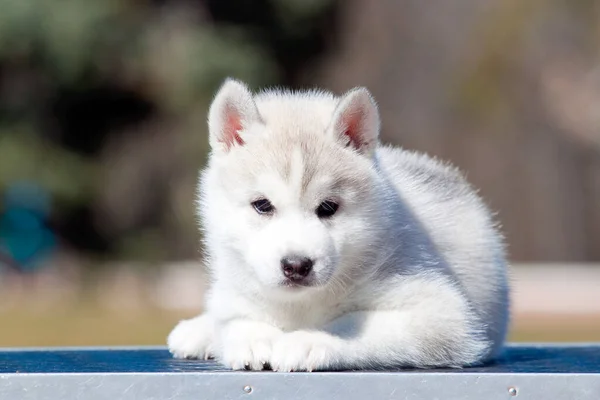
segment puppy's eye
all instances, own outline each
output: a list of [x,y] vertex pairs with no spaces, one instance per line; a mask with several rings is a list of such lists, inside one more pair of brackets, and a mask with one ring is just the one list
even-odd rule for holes
[[328,200],[321,202],[321,204],[316,208],[316,213],[319,218],[328,218],[334,215],[337,211],[339,207],[339,206],[336,202]]
[[258,214],[269,214],[273,212],[274,212],[275,208],[274,207],[268,199],[260,199],[251,203],[251,204]]

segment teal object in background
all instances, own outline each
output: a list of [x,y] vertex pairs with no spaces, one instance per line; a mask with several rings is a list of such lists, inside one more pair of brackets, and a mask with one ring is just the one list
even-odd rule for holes
[[41,263],[50,255],[56,247],[57,242],[55,234],[46,225],[50,210],[50,199],[48,193],[40,186],[28,183],[17,183],[8,188],[4,194],[3,203],[4,210],[0,216],[0,252],[4,259],[9,259],[11,265],[25,272],[38,269]]

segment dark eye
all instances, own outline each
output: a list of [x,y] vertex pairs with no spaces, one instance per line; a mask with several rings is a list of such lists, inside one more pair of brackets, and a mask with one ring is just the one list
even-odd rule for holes
[[260,199],[251,203],[257,213],[262,214],[268,214],[272,213],[275,209],[274,207],[268,199]]
[[339,205],[335,202],[328,200],[326,200],[321,203],[316,210],[316,213],[319,218],[328,218],[334,215],[338,209]]

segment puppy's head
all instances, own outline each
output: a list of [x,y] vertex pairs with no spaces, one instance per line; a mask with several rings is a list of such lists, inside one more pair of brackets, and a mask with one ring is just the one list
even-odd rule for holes
[[213,256],[222,260],[214,268],[226,268],[230,278],[256,281],[267,291],[282,293],[308,293],[312,290],[342,284],[364,268],[376,237],[378,202],[377,190],[378,178],[373,167],[379,129],[378,111],[368,91],[363,88],[355,89],[338,98],[323,92],[267,92],[254,96],[244,84],[228,79],[217,93],[209,112],[210,143],[212,150],[209,165],[202,181],[200,206],[209,249]]

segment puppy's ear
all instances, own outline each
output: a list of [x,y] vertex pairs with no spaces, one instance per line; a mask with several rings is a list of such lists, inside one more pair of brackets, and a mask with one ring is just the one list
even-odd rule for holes
[[377,145],[380,127],[380,122],[378,109],[376,103],[367,89],[362,87],[351,90],[342,96],[334,113],[333,119],[329,128],[332,134],[344,145],[353,148],[362,154],[370,156],[372,155]]
[[233,146],[244,145],[244,131],[250,126],[255,123],[261,123],[261,119],[249,88],[243,83],[234,79],[228,78],[223,84],[215,96],[209,110],[208,116],[209,140],[211,147],[215,150],[226,152],[230,150]]

